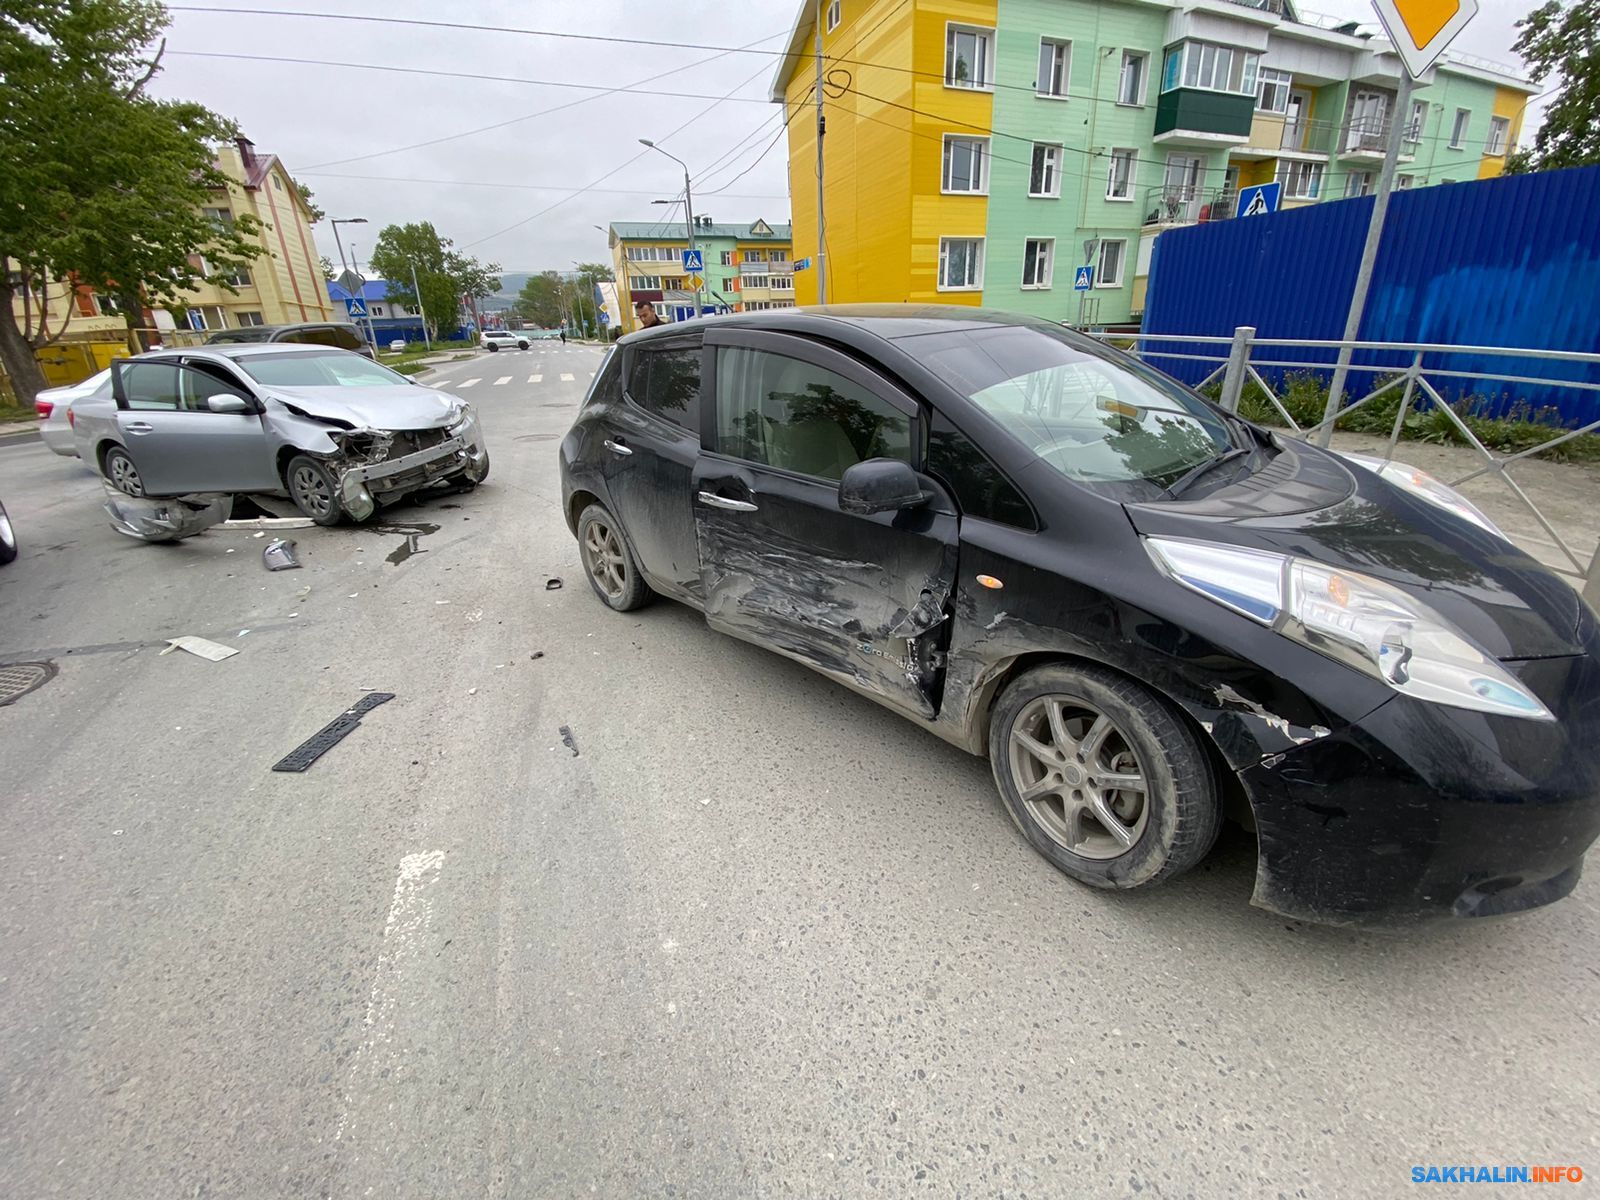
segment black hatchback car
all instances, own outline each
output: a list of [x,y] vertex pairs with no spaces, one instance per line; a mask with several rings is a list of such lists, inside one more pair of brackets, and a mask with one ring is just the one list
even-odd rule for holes
[[1160,884],[1204,858],[1227,812],[1257,832],[1256,904],[1300,919],[1357,925],[1499,915],[1550,903],[1573,889],[1600,819],[1600,623],[1569,585],[1515,548],[1466,499],[1410,467],[1348,458],[1271,433],[1225,412],[1142,362],[1044,321],[975,309],[855,306],[760,313],[655,329],[624,338],[606,360],[560,453],[565,514],[597,596],[624,611],[658,593],[702,610],[711,626],[809,665],[972,753],[988,756],[1005,806],[1027,840],[1063,872],[1093,886],[1128,889]]

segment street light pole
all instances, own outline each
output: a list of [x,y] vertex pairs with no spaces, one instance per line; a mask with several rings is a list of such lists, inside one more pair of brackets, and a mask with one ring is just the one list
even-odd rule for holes
[[431,337],[429,333],[426,314],[422,299],[414,260],[408,260],[413,278],[413,289],[417,299],[418,312],[421,316],[426,348],[431,352]]
[[[639,139],[640,143],[665,155],[683,167],[685,186],[685,201],[688,237],[688,248],[691,253],[696,250],[694,218],[692,204],[692,194],[689,168],[682,160],[662,149],[649,139]],[[698,287],[694,290],[695,300],[695,316],[700,316],[703,305],[702,289]],[[697,278],[701,278],[703,283],[703,263],[702,272],[697,274]]]
[[[348,272],[350,268],[347,263],[338,228],[340,224],[368,224],[368,218],[348,218],[346,219],[334,219],[330,222],[335,237],[340,259],[342,273]],[[368,327],[369,337],[376,353],[376,344],[375,337],[372,333],[370,314],[368,320]],[[361,300],[365,298],[357,295],[356,299]],[[355,251],[352,246],[352,256]]]

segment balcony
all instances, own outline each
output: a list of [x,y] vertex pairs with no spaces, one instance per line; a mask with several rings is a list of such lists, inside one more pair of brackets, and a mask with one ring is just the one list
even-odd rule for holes
[[1142,223],[1145,227],[1185,225],[1229,219],[1236,215],[1236,194],[1232,189],[1220,187],[1202,187],[1195,185],[1169,184],[1146,189],[1144,195],[1146,214]]
[[1159,94],[1154,124],[1154,142],[1166,146],[1191,146],[1213,148],[1220,146],[1242,146],[1249,142],[1256,100],[1254,96],[1191,88],[1178,88]]
[[[1339,158],[1363,161],[1379,161],[1384,157],[1394,122],[1386,116],[1369,116],[1349,120],[1340,125],[1337,145]],[[1414,157],[1417,144],[1420,140],[1420,125],[1409,121],[1404,131],[1399,161],[1408,161]]]
[[794,267],[793,262],[741,262],[739,266],[741,276],[758,275],[792,275]]

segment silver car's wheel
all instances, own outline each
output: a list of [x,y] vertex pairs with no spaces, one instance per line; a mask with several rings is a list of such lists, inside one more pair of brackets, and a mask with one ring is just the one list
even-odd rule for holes
[[136,466],[126,450],[118,446],[113,446],[106,453],[104,459],[104,474],[113,487],[127,495],[139,497],[145,494],[140,475]]
[[1009,763],[1017,793],[1033,820],[1062,848],[1081,857],[1099,860],[1115,858],[1129,850],[1144,833],[1149,810],[1147,778],[1129,741],[1111,718],[1081,700],[1044,695],[1031,701],[1019,715],[1011,729]]
[[285,480],[290,496],[303,515],[309,517],[319,525],[330,526],[338,524],[343,514],[343,509],[337,497],[335,479],[323,464],[305,455],[298,455],[290,461],[285,472]]

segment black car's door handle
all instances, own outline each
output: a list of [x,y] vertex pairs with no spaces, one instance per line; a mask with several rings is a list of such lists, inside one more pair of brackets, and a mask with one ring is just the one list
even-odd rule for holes
[[753,512],[757,511],[758,506],[753,503],[723,497],[707,491],[698,491],[698,498],[699,502],[708,506],[738,512]]
[[633,450],[621,443],[607,438],[604,443],[605,447],[620,456],[629,456],[633,454]]

